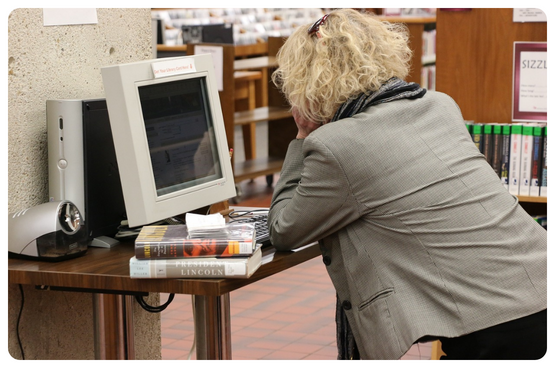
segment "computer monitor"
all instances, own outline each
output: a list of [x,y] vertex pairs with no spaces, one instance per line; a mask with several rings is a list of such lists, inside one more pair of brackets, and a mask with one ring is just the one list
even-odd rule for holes
[[134,227],[149,224],[226,200],[236,195],[235,185],[212,59],[212,55],[204,54],[173,58],[155,59],[105,67],[101,69],[110,121],[129,226]]

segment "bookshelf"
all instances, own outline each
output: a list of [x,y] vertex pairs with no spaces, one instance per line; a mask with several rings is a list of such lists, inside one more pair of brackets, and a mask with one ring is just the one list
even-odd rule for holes
[[[547,22],[513,22],[513,8],[477,8],[464,11],[453,11],[438,9],[436,16],[437,37],[436,66],[437,79],[436,89],[449,95],[457,102],[465,119],[480,122],[512,123],[513,44],[515,41],[540,42],[547,42]],[[531,214],[545,214],[547,210],[547,197],[517,196],[523,207]]]
[[518,197],[520,202],[539,203],[543,203],[547,204],[547,197],[541,197],[527,196],[523,196],[519,195]]
[[248,55],[256,54],[260,55],[264,54],[264,45],[269,37],[287,37],[299,25],[312,23],[323,15],[323,9],[319,8],[152,8],[152,18],[159,21],[159,26],[164,29],[163,43],[167,45],[177,45],[170,48],[158,47],[159,51],[172,50],[178,52],[183,52],[184,47],[179,45],[186,43],[181,40],[181,30],[183,26],[201,26],[211,24],[224,24],[232,25],[233,37],[233,43],[237,46],[244,46],[236,56],[240,56],[244,49]]

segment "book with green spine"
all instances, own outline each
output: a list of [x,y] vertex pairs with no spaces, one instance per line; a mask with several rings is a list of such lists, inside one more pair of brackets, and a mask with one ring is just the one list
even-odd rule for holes
[[483,125],[482,140],[482,152],[490,166],[492,165],[493,155],[493,124],[489,123]]
[[483,132],[483,124],[473,124],[470,126],[472,139],[478,149],[482,154],[483,151],[483,142],[482,138]]
[[509,187],[509,179],[510,157],[510,135],[511,129],[510,124],[503,124],[502,129],[502,139],[500,172],[500,177],[503,185],[507,190]]
[[502,124],[493,124],[492,135],[492,156],[491,165],[494,170],[498,176],[501,176],[501,168],[502,146]]

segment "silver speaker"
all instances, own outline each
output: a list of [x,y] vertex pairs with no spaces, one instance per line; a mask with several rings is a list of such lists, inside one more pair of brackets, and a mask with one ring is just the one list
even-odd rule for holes
[[8,249],[8,255],[13,257],[28,258],[55,261],[76,257],[85,254],[88,242],[86,232],[81,215],[76,205],[70,201],[65,200],[46,203],[14,213],[8,215],[8,230],[9,234]]

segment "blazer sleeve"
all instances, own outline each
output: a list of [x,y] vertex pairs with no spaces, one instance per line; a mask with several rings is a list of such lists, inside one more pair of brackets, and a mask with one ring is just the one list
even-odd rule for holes
[[321,239],[337,231],[360,217],[358,205],[355,198],[351,192],[349,182],[340,164],[332,152],[320,141],[314,137],[310,136],[303,140],[295,140],[290,143],[279,179],[275,187],[268,219],[272,244],[278,250],[289,250]]

